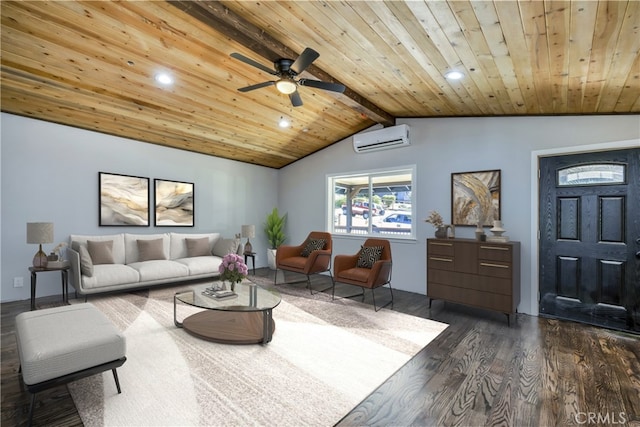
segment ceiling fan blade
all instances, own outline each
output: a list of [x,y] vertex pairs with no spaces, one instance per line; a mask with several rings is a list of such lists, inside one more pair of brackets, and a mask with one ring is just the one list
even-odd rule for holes
[[271,86],[275,84],[275,81],[268,81],[260,83],[244,87],[238,89],[238,91],[243,92],[247,92],[252,90],[259,89],[264,87]]
[[289,97],[291,102],[294,107],[298,107],[303,105],[302,99],[297,91],[293,92],[294,93],[289,94]]
[[312,49],[307,47],[297,59],[293,63],[290,68],[298,74],[302,73],[309,65],[319,57],[319,53]]
[[345,86],[341,84],[321,81],[315,80],[304,79],[299,79],[298,84],[302,86],[307,86],[321,89],[336,92],[343,93],[345,89]]
[[263,71],[276,76],[276,72],[272,69],[245,56],[239,53],[238,53],[233,52],[230,56],[241,61],[253,66]]

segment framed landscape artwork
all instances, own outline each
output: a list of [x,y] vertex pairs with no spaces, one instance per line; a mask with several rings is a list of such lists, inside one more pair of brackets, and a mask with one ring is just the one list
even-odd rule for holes
[[150,195],[149,182],[149,178],[101,172],[99,172],[99,226],[150,226],[150,220],[149,201]]
[[155,226],[194,227],[194,183],[155,179],[155,209],[154,222]]
[[451,217],[454,225],[475,226],[480,223],[484,226],[493,226],[493,221],[501,219],[501,170],[487,170],[473,172],[451,173]]

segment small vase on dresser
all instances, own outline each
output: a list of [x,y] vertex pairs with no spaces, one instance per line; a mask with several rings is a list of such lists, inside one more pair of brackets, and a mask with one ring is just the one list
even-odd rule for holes
[[505,231],[506,231],[503,227],[501,220],[494,220],[493,226],[490,230],[493,235],[487,237],[487,241],[496,242],[509,242],[509,237],[504,235]]

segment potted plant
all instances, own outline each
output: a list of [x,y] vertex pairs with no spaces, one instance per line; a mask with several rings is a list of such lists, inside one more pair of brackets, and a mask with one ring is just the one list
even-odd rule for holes
[[284,228],[286,220],[286,214],[281,216],[279,214],[277,207],[272,210],[272,212],[267,216],[264,229],[268,239],[269,247],[267,251],[267,256],[269,268],[276,271],[276,264],[275,260],[276,256],[276,251],[279,246],[285,242],[286,238],[284,232]]

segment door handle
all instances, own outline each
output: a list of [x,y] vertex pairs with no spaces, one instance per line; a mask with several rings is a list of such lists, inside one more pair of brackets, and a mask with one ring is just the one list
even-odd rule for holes
[[640,251],[639,251],[635,254],[636,256],[636,258],[640,259]]

